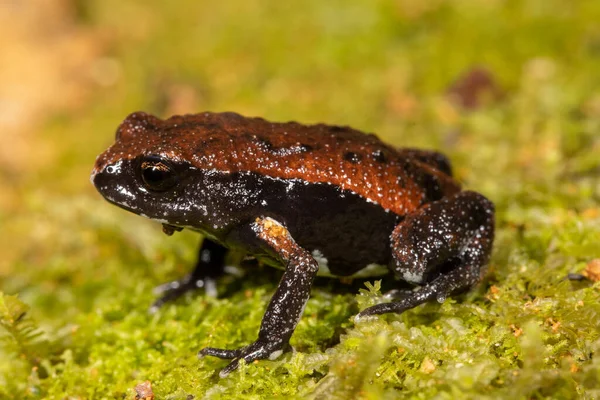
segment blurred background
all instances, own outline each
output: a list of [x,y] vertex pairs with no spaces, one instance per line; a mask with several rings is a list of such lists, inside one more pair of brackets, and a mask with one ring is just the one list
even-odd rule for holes
[[[42,328],[56,334],[100,307],[137,308],[149,303],[151,286],[184,273],[193,259],[197,237],[184,233],[169,241],[155,224],[104,203],[88,181],[95,157],[112,143],[117,125],[132,111],[143,110],[161,117],[204,111],[231,111],[276,121],[342,124],[375,133],[393,145],[435,148],[449,155],[463,184],[488,196],[497,203],[499,231],[494,273],[500,280],[512,271],[510,250],[524,245],[523,257],[543,264],[551,251],[563,261],[564,273],[580,268],[598,255],[596,221],[579,237],[551,241],[556,232],[568,230],[572,220],[598,221],[600,154],[600,2],[593,0],[380,0],[283,2],[264,0],[224,1],[4,0],[0,7],[0,290],[24,300]],[[0,371],[12,376],[29,376],[12,365],[0,364]],[[528,242],[519,232],[545,228]]]

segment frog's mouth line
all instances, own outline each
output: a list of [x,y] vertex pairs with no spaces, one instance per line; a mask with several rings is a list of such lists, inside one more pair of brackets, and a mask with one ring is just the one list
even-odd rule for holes
[[151,218],[146,215],[137,212],[138,208],[138,207],[131,204],[127,202],[120,202],[116,201],[112,196],[106,195],[99,191],[106,200],[110,203],[116,206],[125,210],[147,218]]
[[166,234],[170,236],[175,231],[180,231],[187,227],[176,224],[164,219],[154,218],[143,213],[137,212],[138,208],[126,202],[118,202],[113,198],[109,196],[103,195],[104,198],[110,203],[122,209],[130,212],[153,221],[157,222],[163,225],[163,230]]

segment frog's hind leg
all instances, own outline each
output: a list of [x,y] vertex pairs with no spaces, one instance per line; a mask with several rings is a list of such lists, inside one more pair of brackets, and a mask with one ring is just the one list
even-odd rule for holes
[[403,294],[400,300],[376,305],[361,312],[357,317],[394,312],[400,313],[432,299],[443,302],[448,295],[468,289],[478,282],[483,269],[489,260],[494,236],[494,205],[483,196],[474,192],[465,191],[433,203],[410,215],[395,228],[391,236],[393,259],[392,269],[404,280],[422,286],[417,290]]
[[401,154],[409,156],[417,160],[433,167],[447,175],[452,177],[452,168],[450,160],[443,154],[435,151],[412,148],[402,148],[398,150]]

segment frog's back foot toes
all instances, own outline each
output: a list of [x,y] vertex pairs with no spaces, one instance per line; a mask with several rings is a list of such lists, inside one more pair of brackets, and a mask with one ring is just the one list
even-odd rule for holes
[[240,360],[244,360],[247,364],[256,360],[265,359],[276,360],[282,353],[292,351],[292,347],[286,342],[282,342],[278,340],[272,341],[268,341],[260,339],[249,345],[235,350],[230,350],[208,347],[201,350],[198,354],[199,359],[205,356],[214,356],[220,358],[233,360],[218,374],[222,379],[238,368]]
[[400,290],[387,292],[384,296],[388,297],[388,293],[393,292],[395,301],[385,303],[381,303],[367,308],[358,314],[356,320],[358,320],[364,317],[389,313],[394,313],[399,314],[410,309],[437,296],[431,289],[436,289],[426,286],[413,291],[409,290]]
[[242,351],[241,349],[232,350],[222,349],[210,347],[206,347],[199,351],[198,358],[202,358],[206,356],[211,356],[223,359],[233,359],[240,356]]
[[398,299],[410,295],[413,291],[412,289],[392,289],[388,291],[382,294],[385,299],[393,300]]
[[566,277],[566,279],[570,280],[571,281],[583,281],[588,279],[589,278],[580,273],[568,273]]

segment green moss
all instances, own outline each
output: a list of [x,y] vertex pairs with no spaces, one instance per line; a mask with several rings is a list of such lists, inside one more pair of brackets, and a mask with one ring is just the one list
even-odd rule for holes
[[[109,1],[78,2],[82,25],[111,34],[107,56],[118,65],[119,78],[113,86],[96,90],[83,112],[54,117],[36,139],[57,150],[53,164],[21,177],[13,193],[20,201],[0,211],[2,229],[0,279],[3,295],[0,299],[0,398],[94,399],[133,398],[135,384],[150,380],[157,399],[301,397],[324,398],[594,398],[600,396],[600,303],[598,283],[565,281],[566,274],[583,270],[588,262],[600,257],[600,110],[599,3],[525,0],[516,2],[395,1],[323,2],[185,2],[185,6],[161,1],[125,2]],[[464,185],[484,193],[497,204],[497,237],[494,254],[484,281],[469,293],[449,299],[443,304],[427,304],[400,315],[385,315],[354,324],[353,317],[359,310],[383,300],[377,282],[360,291],[319,281],[291,343],[298,350],[277,360],[247,364],[224,380],[215,373],[227,363],[213,358],[196,359],[196,351],[205,346],[237,347],[253,341],[278,275],[267,269],[252,269],[244,280],[224,279],[219,299],[191,295],[151,316],[146,311],[155,285],[184,274],[193,264],[198,238],[187,231],[166,239],[157,225],[108,205],[87,183],[94,157],[110,143],[115,127],[127,113],[140,108],[163,115],[174,107],[168,93],[180,86],[196,92],[195,110],[234,110],[271,119],[342,123],[375,132],[393,144],[439,148],[450,156]],[[505,90],[504,100],[471,113],[449,105],[443,93],[453,80],[474,65],[485,65]],[[14,324],[26,310],[27,331]],[[33,331],[45,333],[40,338],[26,336]]]

